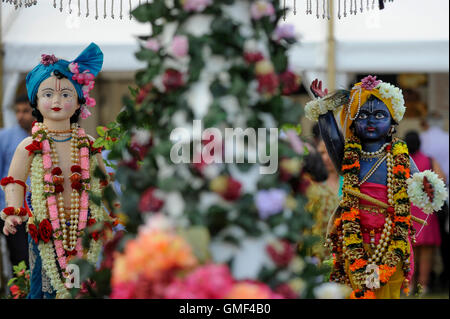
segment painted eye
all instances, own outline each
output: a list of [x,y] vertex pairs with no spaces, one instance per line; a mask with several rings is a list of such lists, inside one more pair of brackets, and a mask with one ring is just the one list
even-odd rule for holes
[[62,96],[64,98],[69,98],[70,96],[70,94],[68,93],[63,93]]
[[51,98],[52,97],[52,93],[48,92],[46,92],[45,94],[44,92],[44,97],[47,98]]
[[363,113],[359,114],[358,119],[367,119],[367,115],[368,114]]
[[380,113],[376,113],[376,116],[375,114],[376,119],[382,119],[386,117],[383,113],[379,112]]

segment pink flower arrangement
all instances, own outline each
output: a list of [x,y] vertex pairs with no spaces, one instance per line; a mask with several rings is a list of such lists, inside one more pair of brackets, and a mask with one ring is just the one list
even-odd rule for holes
[[277,26],[274,32],[274,36],[273,36],[275,41],[279,41],[282,39],[294,39],[295,37],[295,28],[293,24],[282,24]]
[[225,297],[229,292],[233,286],[233,279],[227,266],[223,265],[209,264],[210,265],[205,265],[198,268],[182,279],[177,279],[167,287],[165,298],[172,299],[220,299]]
[[68,65],[69,70],[71,73],[75,73],[75,74],[79,73],[79,68],[78,63],[73,62]]
[[186,56],[188,52],[189,48],[189,44],[188,39],[186,36],[178,35],[173,38],[173,40],[171,44],[171,51],[174,56],[180,58],[182,58]]
[[270,2],[264,1],[260,0],[262,1],[256,1],[252,3],[250,10],[251,15],[252,19],[256,20],[260,20],[262,18],[266,16],[272,19],[275,17],[275,10],[273,6]]
[[152,39],[148,39],[144,44],[144,47],[150,50],[155,52],[159,51],[159,50],[161,46],[157,39],[150,38]]
[[42,54],[41,57],[41,64],[45,65],[46,66],[53,64],[54,64],[59,60],[52,54],[53,55]]
[[374,76],[368,75],[368,76],[362,79],[361,82],[361,87],[365,89],[366,90],[373,90],[381,81],[376,79],[376,76]]
[[181,1],[184,10],[189,12],[190,11],[199,12],[203,11],[206,7],[212,4],[212,0],[183,0]]

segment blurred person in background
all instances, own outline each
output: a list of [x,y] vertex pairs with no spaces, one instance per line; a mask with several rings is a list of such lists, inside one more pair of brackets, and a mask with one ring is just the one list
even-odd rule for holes
[[[27,95],[21,95],[16,98],[13,108],[16,115],[17,124],[11,127],[0,130],[0,176],[8,176],[8,172],[11,160],[18,145],[23,139],[31,135],[32,124],[35,119],[32,114],[32,110],[29,103]],[[29,263],[28,258],[28,250],[27,233],[25,227],[27,223],[24,223],[17,227],[17,233],[6,237],[6,241],[9,252],[9,259],[12,267],[20,262],[24,260],[28,268]],[[0,210],[6,207],[5,199],[3,189],[0,188]],[[4,225],[4,221],[0,219],[0,229],[3,229]]]
[[[317,257],[322,261],[330,258],[331,254],[324,246],[326,235],[327,226],[331,215],[338,205],[340,198],[339,192],[340,186],[340,178],[328,154],[324,143],[321,138],[319,129],[317,123],[312,128],[313,138],[313,142],[315,149],[312,153],[316,153],[310,157],[316,165],[320,166],[322,171],[324,168],[326,172],[320,179],[316,178],[310,185],[306,191],[306,196],[308,201],[305,207],[307,211],[312,213],[315,223],[312,229],[312,234],[320,237],[319,243],[312,247],[312,255]],[[304,169],[308,170],[308,163]]]
[[[449,142],[448,144],[449,134],[447,131],[443,130],[444,120],[443,116],[437,112],[433,112],[421,121],[421,127],[423,131],[420,135],[421,145],[421,150],[424,154],[433,158],[438,162],[446,177],[447,190],[449,185]],[[444,268],[439,281],[445,291],[448,291],[449,279],[449,207],[448,200],[446,204],[437,214],[439,222],[442,244],[440,250],[443,266]]]
[[[423,287],[423,293],[429,292],[430,276],[436,250],[441,244],[441,239],[438,219],[436,213],[428,215],[412,204],[410,213],[414,216],[427,221],[427,225],[423,226],[413,221],[413,226],[416,232],[414,248],[414,257],[417,269],[414,280]],[[416,164],[419,171],[432,170],[441,178],[445,181],[445,176],[437,161],[431,157],[427,156],[420,151],[421,141],[419,135],[416,131],[410,131],[405,135],[404,140],[407,144],[410,155]]]

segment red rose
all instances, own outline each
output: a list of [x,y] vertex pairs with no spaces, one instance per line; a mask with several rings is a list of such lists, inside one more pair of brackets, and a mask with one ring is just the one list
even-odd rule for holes
[[258,62],[264,59],[264,57],[262,53],[260,52],[245,52],[244,54],[244,58],[246,62],[250,64]]
[[61,185],[55,185],[55,193],[62,193],[64,191],[64,187]]
[[241,183],[229,177],[228,179],[226,191],[222,194],[222,197],[227,200],[236,200],[240,195],[241,191],[241,187],[242,187]]
[[270,74],[266,74],[258,76],[258,92],[262,94],[267,94],[271,95],[275,94],[276,91],[279,85],[279,81],[277,75],[274,73],[268,73]]
[[71,185],[72,188],[79,191],[81,190],[82,184],[80,182],[76,181],[74,182],[72,182]]
[[79,165],[72,165],[71,168],[71,172],[74,173],[81,173],[81,166]]
[[300,84],[299,77],[294,73],[290,71],[286,71],[280,75],[279,78],[281,82],[282,86],[282,94],[285,95],[289,95],[295,93],[299,88]]
[[96,241],[99,239],[100,235],[101,234],[97,231],[91,233],[92,238]]
[[172,69],[167,69],[164,74],[163,77],[163,84],[167,92],[174,90],[180,87],[184,84],[183,80],[183,76],[182,73],[176,70]]
[[45,243],[49,242],[52,236],[52,228],[51,224],[48,219],[44,219],[39,225],[39,227],[38,231],[40,239]]
[[54,167],[51,172],[52,175],[61,175],[62,173],[62,171],[60,167]]
[[38,231],[37,227],[33,224],[29,224],[28,226],[28,230],[31,237],[36,244],[37,244],[39,239],[38,236]]
[[154,196],[154,192],[155,188],[153,187],[149,187],[142,195],[139,204],[139,210],[142,212],[155,212],[159,210],[163,205],[164,201]]
[[282,267],[287,266],[295,255],[295,245],[285,240],[281,240],[279,243],[281,247],[277,247],[274,245],[267,245],[266,250],[269,255],[277,266]]
[[97,222],[96,221],[94,218],[90,218],[89,220],[88,218],[87,225],[88,227],[93,225]]
[[29,155],[31,155],[33,153],[42,151],[42,143],[35,140],[33,140],[33,142],[24,148],[29,151]]

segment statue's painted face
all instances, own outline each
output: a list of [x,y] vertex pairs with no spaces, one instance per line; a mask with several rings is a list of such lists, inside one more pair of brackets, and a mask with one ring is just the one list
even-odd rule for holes
[[392,118],[388,109],[386,105],[382,101],[375,99],[366,102],[361,108],[358,117],[354,120],[353,124],[355,129],[355,134],[363,141],[376,141],[381,139],[385,139],[388,135],[391,127],[392,122]]
[[73,84],[66,78],[59,79],[55,76],[51,76],[42,82],[39,87],[37,94],[37,107],[44,119],[48,119],[58,121],[72,118],[71,117],[80,106],[78,103],[78,98],[76,90]]

